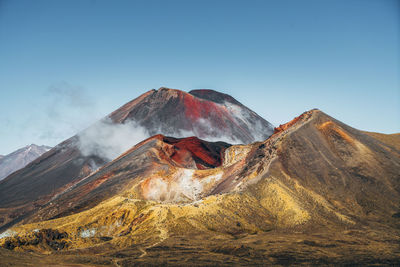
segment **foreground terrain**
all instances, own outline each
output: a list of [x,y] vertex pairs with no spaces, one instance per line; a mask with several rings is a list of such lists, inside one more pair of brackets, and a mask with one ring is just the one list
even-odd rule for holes
[[221,266],[244,265],[311,265],[319,264],[344,265],[399,265],[400,252],[398,232],[387,232],[387,228],[376,231],[365,229],[335,231],[327,231],[322,229],[321,232],[276,231],[262,232],[232,236],[218,236],[211,238],[207,236],[178,236],[170,237],[155,245],[151,244],[147,247],[137,246],[121,249],[112,249],[102,246],[84,250],[55,251],[48,255],[30,252],[19,252],[0,249],[0,256],[2,260],[2,266],[38,266],[38,264],[56,266],[117,266],[166,265]]

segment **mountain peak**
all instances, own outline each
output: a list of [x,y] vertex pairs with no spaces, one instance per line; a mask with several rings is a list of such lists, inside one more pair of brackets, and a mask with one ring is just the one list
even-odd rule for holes
[[114,123],[124,123],[132,121],[147,129],[149,136],[155,135],[160,133],[169,136],[181,137],[196,136],[204,140],[213,141],[221,140],[230,143],[249,143],[263,140],[272,134],[273,128],[271,124],[246,107],[229,95],[209,89],[201,89],[193,90],[188,93],[177,89],[173,89],[165,87],[161,87],[158,89],[153,89],[126,104],[119,109],[115,111],[109,116]]
[[35,144],[31,144],[17,150],[9,154],[4,156],[0,156],[0,180],[6,177],[10,174],[24,167],[31,162],[52,148],[44,145],[39,146]]
[[242,105],[242,104],[231,96],[227,94],[223,93],[210,89],[196,89],[189,91],[189,95],[190,94],[199,98],[207,100],[212,101],[219,104],[224,104],[225,102],[229,102],[238,105]]
[[181,90],[167,87],[161,87],[158,89],[152,89],[156,91],[156,92],[161,91],[159,92],[164,91],[178,91],[182,92]]
[[47,149],[47,150],[51,149],[51,147],[44,145],[31,144],[26,146],[23,148],[27,148],[40,149]]

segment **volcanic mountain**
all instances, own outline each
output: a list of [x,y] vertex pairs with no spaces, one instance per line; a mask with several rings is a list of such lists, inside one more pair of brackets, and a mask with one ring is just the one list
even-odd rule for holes
[[31,162],[43,154],[51,149],[51,147],[45,146],[40,146],[33,144],[31,144],[15,151],[5,156],[0,156],[0,180],[6,177],[10,174],[24,167]]
[[164,88],[157,90],[151,90],[131,101],[115,111],[99,122],[89,127],[80,133],[61,143],[20,170],[12,174],[0,182],[0,231],[18,222],[44,205],[57,195],[86,177],[100,167],[109,162],[123,152],[145,138],[155,134],[171,135],[176,137],[193,135],[208,140],[223,140],[236,143],[249,143],[267,138],[273,131],[272,125],[230,96],[211,90],[194,90],[187,93],[179,90]]
[[193,90],[188,93],[177,90],[165,88],[161,88],[158,90],[152,90],[125,105],[110,115],[110,119],[115,123],[123,123],[127,121],[134,120],[147,129],[150,136],[160,133],[160,134],[178,137],[183,136],[196,136],[202,139],[213,141],[228,141],[231,143],[240,143],[247,144],[265,139],[273,133],[273,126],[255,113],[230,96],[211,90]]
[[317,264],[400,264],[400,151],[384,138],[377,139],[342,123],[318,110],[312,110],[304,113],[290,122],[275,128],[275,133],[266,140],[246,145],[230,145],[222,142],[212,143],[194,137],[179,139],[158,134],[136,145],[103,167],[53,197],[51,201],[36,212],[24,218],[23,223],[1,234],[0,245],[10,250],[48,252],[58,250],[57,259],[70,262],[125,266],[144,264],[256,265]]

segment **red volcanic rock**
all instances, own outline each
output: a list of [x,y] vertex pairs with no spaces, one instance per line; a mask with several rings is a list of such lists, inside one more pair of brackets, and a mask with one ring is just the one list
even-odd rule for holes
[[201,99],[189,94],[181,94],[183,101],[185,109],[185,113],[186,117],[191,119],[194,122],[202,118],[207,118],[212,115],[216,117],[218,121],[222,123],[221,127],[222,126],[226,127],[226,125],[223,118],[226,117],[233,121],[232,117],[227,110],[220,107],[216,103],[208,101]]
[[185,165],[185,159],[187,156],[189,154],[196,164],[197,169],[204,169],[217,167],[222,165],[222,157],[223,151],[231,145],[221,142],[214,143],[208,142],[201,140],[196,137],[192,137],[184,138],[180,139],[171,137],[163,137],[162,141],[169,144],[173,145],[174,153],[170,156],[174,161],[180,164]]
[[297,116],[299,117],[296,117],[292,120],[287,123],[279,125],[279,126],[274,128],[274,134],[281,132],[286,130],[296,123],[298,121],[301,119],[301,116]]
[[224,150],[232,145],[222,142],[208,142],[195,137],[179,138],[169,137],[159,134],[147,139],[134,146],[134,147],[124,153],[119,157],[117,159],[121,158],[135,150],[156,139],[168,145],[164,149],[167,155],[163,159],[168,161],[172,161],[181,167],[190,168],[194,167],[192,163],[194,162],[197,169],[205,169],[218,167],[222,165],[223,154]]
[[300,116],[296,117],[290,121],[284,124],[279,125],[279,126],[274,128],[274,134],[276,134],[278,133],[286,130],[295,124],[305,116],[310,114],[316,110],[317,109],[313,109],[313,110],[308,111],[301,114]]

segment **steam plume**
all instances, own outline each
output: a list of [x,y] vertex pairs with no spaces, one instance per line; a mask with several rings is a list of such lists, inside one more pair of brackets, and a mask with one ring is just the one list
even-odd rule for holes
[[107,160],[112,160],[139,142],[149,137],[149,135],[146,129],[133,121],[130,121],[123,124],[114,124],[108,117],[96,123],[82,132],[78,136],[79,138],[78,147],[84,156],[88,156],[93,155],[98,156]]

